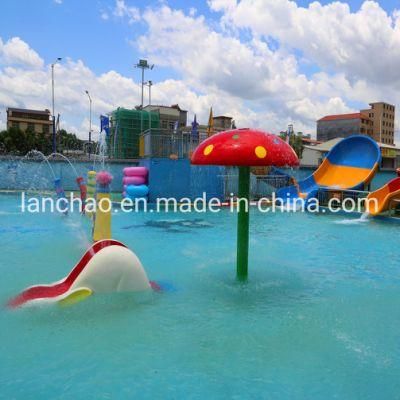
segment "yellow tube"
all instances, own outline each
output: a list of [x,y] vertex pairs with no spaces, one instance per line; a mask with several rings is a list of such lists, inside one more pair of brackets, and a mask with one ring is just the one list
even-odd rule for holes
[[100,171],[96,176],[96,213],[94,217],[93,234],[93,242],[106,239],[111,239],[111,217],[112,207],[110,191],[110,186],[112,179],[112,175],[105,171]]
[[[111,239],[111,201],[109,193],[98,193],[96,197],[97,202],[97,206],[96,213],[94,218],[93,239],[94,242],[105,239]],[[107,200],[102,201],[102,199],[109,199]],[[109,206],[110,210],[106,210]],[[101,209],[104,208],[104,210]]]

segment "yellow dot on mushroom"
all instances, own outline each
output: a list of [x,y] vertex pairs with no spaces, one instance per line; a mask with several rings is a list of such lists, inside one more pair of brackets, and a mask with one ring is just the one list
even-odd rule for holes
[[265,158],[267,154],[267,150],[262,146],[257,146],[255,149],[255,153],[258,158]]
[[214,146],[211,144],[207,146],[206,146],[203,152],[204,155],[206,156],[210,154],[213,150]]

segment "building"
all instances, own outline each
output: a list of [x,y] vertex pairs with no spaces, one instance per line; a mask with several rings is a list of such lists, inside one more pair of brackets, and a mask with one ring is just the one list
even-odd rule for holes
[[306,145],[311,146],[315,146],[321,144],[322,142],[311,138],[310,136],[302,136],[302,144],[306,146]]
[[369,118],[368,114],[362,113],[353,113],[349,114],[329,115],[322,118],[317,121],[317,140],[323,142],[331,140],[335,138],[344,138],[352,135],[361,134],[365,134],[372,137],[374,127],[373,120]]
[[317,121],[317,140],[326,141],[339,137],[347,137],[354,134],[366,134],[378,142],[389,145],[394,145],[395,108],[395,106],[384,102],[369,103],[370,108],[362,110],[358,113],[335,115],[329,115],[324,117]]
[[175,127],[176,122],[178,121],[178,128],[181,129],[187,126],[187,111],[180,108],[178,104],[169,106],[159,105],[147,105],[142,110],[155,112],[159,114],[160,130],[166,130],[173,131]]
[[332,148],[335,145],[344,138],[335,138],[316,145],[304,145],[302,156],[300,163],[301,166],[316,167],[320,165],[327,154]]
[[369,104],[371,108],[363,110],[360,112],[366,115],[372,120],[373,124],[373,135],[371,136],[375,141],[390,145],[394,145],[394,135],[395,113],[395,106],[384,102],[377,102]]
[[380,167],[382,168],[380,169],[387,169],[392,170],[400,167],[400,148],[396,146],[378,142],[379,147],[380,146],[382,158]]
[[[232,117],[224,116],[215,116],[217,117],[213,117],[213,126],[212,128],[213,134],[224,131],[232,129],[232,123],[233,119]],[[202,137],[206,138],[208,133],[208,125],[199,124],[197,129],[201,137]],[[187,125],[183,131],[183,132],[187,133],[191,132],[192,128],[191,124]]]
[[16,108],[7,108],[7,128],[13,127],[25,132],[39,133],[50,134],[52,131],[52,120],[50,111],[46,109],[42,111],[40,110],[36,110]]
[[[303,149],[302,158],[300,161],[301,166],[316,167],[320,165],[330,150],[339,142],[344,138],[335,138],[317,145],[305,145]],[[381,150],[382,159],[381,160],[380,168],[386,170],[393,170],[400,167],[400,148],[393,145],[389,145],[384,143],[377,142]]]
[[139,157],[140,149],[140,136],[142,132],[147,130],[150,128],[158,132],[160,129],[159,112],[137,109],[133,109],[118,108],[111,113],[110,118],[110,133],[107,139],[107,145],[109,157],[115,159],[135,159]]
[[232,125],[232,117],[224,116],[215,116],[217,117],[213,117],[213,128],[215,132],[218,132],[227,130],[231,129]]
[[[321,144],[321,141],[315,140],[317,139],[312,139],[311,134],[306,134],[302,132],[297,132],[296,135],[301,136],[301,140],[303,145],[308,145],[312,146],[316,145]],[[283,133],[287,133],[285,132],[281,132],[281,134]]]
[[[196,147],[209,136],[208,126],[197,124],[196,134],[193,131],[192,123],[184,127],[181,126],[175,129],[176,119],[173,126],[170,120],[170,128],[166,129],[154,127],[150,130],[144,132],[140,137],[139,155],[143,158],[153,157],[160,158],[166,158],[177,159],[190,157],[191,154]],[[218,116],[213,118],[213,125],[211,134],[231,129],[232,117]],[[162,121],[166,121],[165,116],[157,110],[154,110],[155,115],[161,117],[160,126]]]

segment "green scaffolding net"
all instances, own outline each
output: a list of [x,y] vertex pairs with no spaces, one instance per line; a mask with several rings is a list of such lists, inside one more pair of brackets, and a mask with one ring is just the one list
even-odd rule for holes
[[140,134],[149,129],[158,129],[160,126],[160,121],[158,112],[152,111],[152,112],[141,110],[130,110],[122,108],[119,108],[111,113],[110,124],[110,134],[108,138],[108,147],[109,157],[115,159],[131,159],[138,158],[140,154]]

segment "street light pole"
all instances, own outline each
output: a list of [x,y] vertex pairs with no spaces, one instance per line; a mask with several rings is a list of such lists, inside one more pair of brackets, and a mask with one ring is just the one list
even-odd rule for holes
[[142,73],[141,80],[141,108],[143,108],[144,98],[144,68],[142,68],[141,75]]
[[89,99],[89,161],[91,157],[91,143],[92,125],[92,100],[88,90],[85,91]]
[[55,64],[56,64],[62,60],[62,58],[58,57],[51,65],[51,73],[52,93],[52,131],[53,129],[52,136],[52,152],[55,153],[56,151],[56,139],[55,118],[55,105],[54,84],[54,70]]
[[[154,83],[150,80],[145,84],[148,86],[149,90],[149,107],[151,104],[151,87],[153,84]],[[152,126],[151,121],[152,123],[151,118],[151,108],[149,111],[149,129],[151,133]]]
[[143,113],[142,115],[144,96],[144,87],[145,83],[144,80],[144,69],[148,69],[152,70],[154,68],[154,64],[150,65],[149,65],[147,60],[143,59],[140,59],[138,63],[135,66],[135,68],[139,68],[142,70],[141,75],[141,134],[143,131]]
[[151,105],[151,87],[153,84],[153,83],[150,79],[147,83],[146,81],[146,85],[148,86],[149,90],[149,105]]

